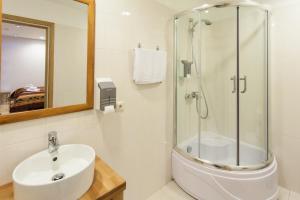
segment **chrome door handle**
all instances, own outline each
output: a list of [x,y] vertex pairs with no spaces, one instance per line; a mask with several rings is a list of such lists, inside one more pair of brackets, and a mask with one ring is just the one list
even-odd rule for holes
[[233,81],[233,88],[232,93],[235,93],[237,89],[236,84],[237,86],[236,81],[237,83],[236,78],[236,76],[234,76],[229,79]]
[[241,92],[242,94],[243,92],[243,94],[247,92],[247,76],[245,76],[242,78],[239,79],[244,82],[244,88]]

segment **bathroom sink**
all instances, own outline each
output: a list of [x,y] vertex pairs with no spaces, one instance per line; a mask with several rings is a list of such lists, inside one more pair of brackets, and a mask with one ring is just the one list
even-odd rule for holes
[[47,150],[38,153],[25,160],[16,167],[13,173],[14,191],[15,200],[74,200],[79,198],[88,190],[92,183],[94,175],[95,155],[94,149],[86,145],[73,144],[71,145],[64,145],[59,147],[58,152],[50,154]]

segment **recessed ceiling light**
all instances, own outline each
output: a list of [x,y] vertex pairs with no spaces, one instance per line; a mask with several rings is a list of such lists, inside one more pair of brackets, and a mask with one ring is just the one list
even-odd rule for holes
[[22,27],[20,25],[16,25],[17,29],[18,28]]
[[128,11],[123,11],[121,14],[121,15],[126,16],[130,16],[132,14]]
[[209,11],[207,10],[205,10],[205,13],[209,13]]
[[45,37],[44,36],[40,36],[39,39],[44,40],[45,40]]

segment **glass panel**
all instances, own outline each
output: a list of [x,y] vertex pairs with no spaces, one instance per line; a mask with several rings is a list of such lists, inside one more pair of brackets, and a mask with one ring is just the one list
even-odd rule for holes
[[179,148],[195,157],[198,157],[198,151],[199,147],[198,143],[199,127],[199,120],[196,108],[196,97],[193,92],[199,91],[199,77],[196,75],[195,70],[193,58],[193,52],[192,45],[194,33],[198,25],[199,17],[199,13],[192,13],[192,14],[184,16],[177,20],[176,21],[176,65],[177,75],[176,79],[177,83],[177,145]]
[[259,164],[267,159],[267,92],[267,52],[268,38],[267,29],[268,25],[267,14],[265,11],[252,7],[241,7],[240,10],[240,85],[240,157],[241,165],[250,165]]
[[200,13],[200,21],[199,25],[201,38],[199,41],[201,45],[201,49],[197,53],[197,59],[199,64],[196,68],[200,69],[201,85],[199,92],[200,94],[199,112],[201,124],[200,149],[200,158],[219,164],[232,165],[237,165],[237,159],[237,93],[236,89],[237,85],[237,11],[235,7],[227,7],[223,8],[211,8]]

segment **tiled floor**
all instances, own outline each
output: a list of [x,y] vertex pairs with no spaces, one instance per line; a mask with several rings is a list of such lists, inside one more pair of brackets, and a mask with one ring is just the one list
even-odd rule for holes
[[[193,198],[187,194],[174,182],[171,182],[169,183],[161,189],[155,193],[149,198],[146,200],[194,200],[194,198]],[[299,194],[292,192],[289,191],[283,188],[280,188],[280,191],[279,200],[300,200],[300,194]]]
[[187,194],[174,182],[170,182],[161,189],[155,193],[149,198],[146,200],[194,200],[194,198],[193,198]]
[[279,200],[300,200],[300,194],[293,192],[283,188],[280,188]]

